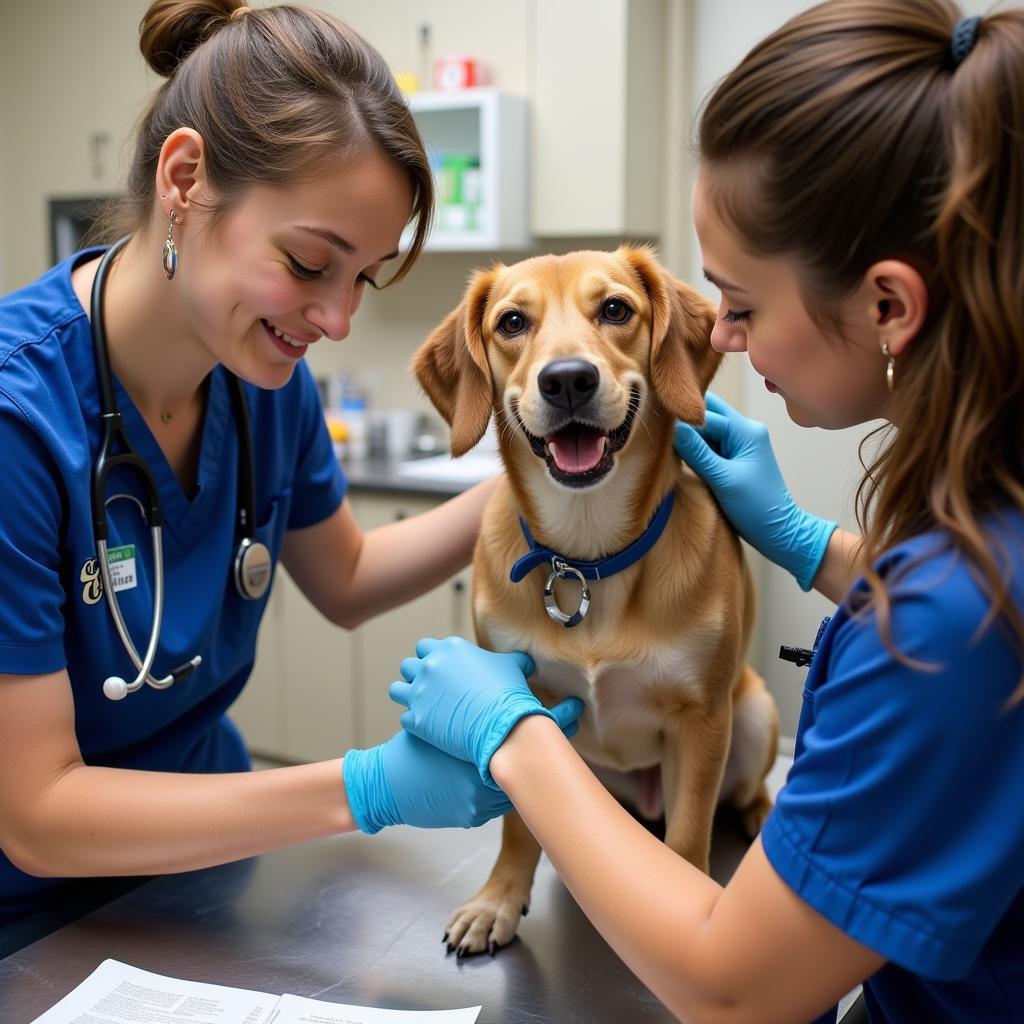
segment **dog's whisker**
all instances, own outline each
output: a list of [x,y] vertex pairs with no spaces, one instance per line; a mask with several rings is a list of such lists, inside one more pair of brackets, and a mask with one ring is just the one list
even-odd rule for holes
[[501,423],[499,434],[502,440],[511,439],[514,433],[515,425],[513,421],[509,418],[504,418]]
[[648,426],[645,421],[642,411],[638,409],[635,415],[635,421],[639,423],[644,429],[647,432],[649,439],[653,441],[653,436]]

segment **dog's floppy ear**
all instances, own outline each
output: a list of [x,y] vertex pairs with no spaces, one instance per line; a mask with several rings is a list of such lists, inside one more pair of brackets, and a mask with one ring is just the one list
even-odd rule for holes
[[650,298],[652,307],[652,332],[650,356],[650,377],[658,398],[668,411],[683,421],[700,424],[705,418],[704,394],[721,361],[721,355],[711,347],[710,336],[717,316],[713,304],[695,289],[671,276],[658,262],[651,248],[622,246],[619,251],[640,277]]
[[476,272],[471,279],[461,303],[432,333],[413,357],[412,370],[420,385],[451,428],[451,451],[454,456],[462,455],[479,442],[486,430],[492,412],[493,384],[482,337],[482,318],[490,291],[500,269],[499,265],[488,270]]

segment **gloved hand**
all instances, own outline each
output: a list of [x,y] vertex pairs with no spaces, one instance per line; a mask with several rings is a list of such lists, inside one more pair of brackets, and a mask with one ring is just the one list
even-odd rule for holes
[[708,392],[706,396],[707,413],[704,426],[697,428],[682,422],[676,423],[674,447],[677,453],[710,487],[725,514],[739,534],[765,557],[792,573],[803,590],[810,589],[837,523],[814,516],[798,507],[787,489],[774,455],[764,423],[746,418],[715,394]]
[[374,834],[387,825],[406,824],[423,828],[476,827],[511,810],[512,806],[503,791],[483,783],[473,765],[453,757],[402,730],[384,743],[369,749],[347,751],[343,761],[343,774],[349,806],[358,827],[366,834]]
[[495,787],[488,765],[491,758],[516,723],[525,715],[542,714],[553,719],[568,737],[573,734],[584,703],[572,697],[548,711],[530,690],[525,679],[533,670],[533,661],[524,653],[491,653],[457,636],[442,640],[422,639],[416,645],[417,657],[403,660],[400,671],[406,681],[394,681],[389,690],[390,698],[409,709],[400,716],[406,730],[453,756],[475,764],[481,779]]

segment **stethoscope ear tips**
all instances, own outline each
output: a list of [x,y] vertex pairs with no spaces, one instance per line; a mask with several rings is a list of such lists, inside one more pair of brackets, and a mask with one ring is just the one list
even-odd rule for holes
[[118,701],[124,698],[128,692],[128,685],[125,680],[119,677],[110,676],[103,682],[103,693],[109,700]]

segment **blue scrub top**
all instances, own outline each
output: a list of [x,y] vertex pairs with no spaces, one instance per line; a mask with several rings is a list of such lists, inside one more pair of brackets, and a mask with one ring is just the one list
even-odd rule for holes
[[[225,372],[218,366],[210,375],[195,494],[187,497],[138,410],[115,377],[114,386],[127,437],[153,472],[163,505],[165,612],[153,675],[160,676],[199,653],[203,664],[185,680],[162,692],[146,686],[117,703],[102,695],[103,680],[112,673],[131,680],[137,675],[116,633],[97,574],[90,493],[91,471],[100,440],[99,398],[89,321],[71,287],[71,268],[102,250],[91,250],[64,261],[33,284],[0,300],[0,444],[5,470],[0,501],[0,672],[27,675],[67,669],[73,691],[77,740],[87,764],[160,771],[211,772],[246,770],[250,765],[243,742],[225,713],[244,685],[253,664],[257,631],[267,600],[247,601],[238,596],[232,579],[237,501],[238,433]],[[244,385],[252,423],[256,498],[256,538],[266,544],[276,567],[285,530],[310,526],[330,516],[342,502],[346,486],[325,426],[317,390],[307,367],[300,361],[289,383],[274,392]],[[153,554],[149,530],[134,502],[122,498],[108,505],[109,548],[134,545],[136,586],[118,590],[118,601],[137,650],[144,652],[151,626]],[[57,880],[27,877],[0,854],[0,924],[42,906]],[[135,475],[116,469],[109,478],[106,495],[142,493]]]
[[[890,961],[863,986],[871,1022],[993,1024],[1024,1021],[1024,702],[1008,703],[1024,679],[1024,665],[1002,624],[987,620],[990,605],[966,563],[935,533],[894,548],[878,565],[890,583],[892,640],[902,653],[936,667],[924,672],[901,665],[883,644],[874,614],[856,618],[845,603],[823,629],[807,676],[793,767],[761,834],[765,852],[776,871],[798,895],[843,931]],[[986,521],[992,552],[1003,563],[1015,607],[1024,611],[1024,518],[1015,511]]]

